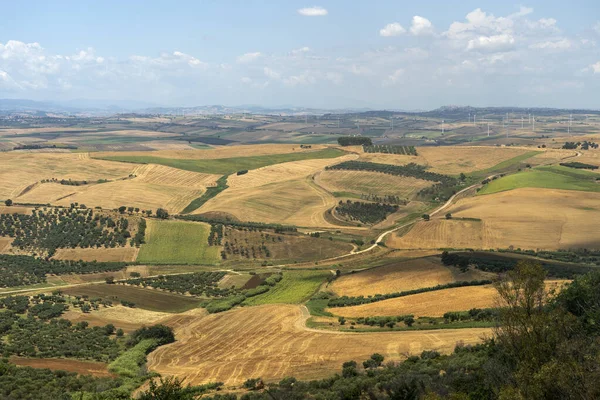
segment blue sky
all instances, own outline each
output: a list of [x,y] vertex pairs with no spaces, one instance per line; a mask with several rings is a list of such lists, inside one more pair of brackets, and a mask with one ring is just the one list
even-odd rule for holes
[[426,109],[448,104],[574,107],[600,108],[600,4],[596,1],[531,1],[524,3],[489,1],[323,1],[317,2],[279,1],[105,1],[100,2],[60,1],[7,2],[3,7],[3,19],[0,28],[0,98],[26,98],[44,100],[99,99],[141,101],[162,105],[253,104],[268,106],[361,107],[407,109]]

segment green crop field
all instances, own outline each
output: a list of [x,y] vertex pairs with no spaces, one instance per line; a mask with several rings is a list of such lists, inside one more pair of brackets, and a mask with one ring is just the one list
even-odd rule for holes
[[151,311],[176,313],[199,307],[202,301],[196,298],[155,290],[141,288],[137,287],[114,284],[96,284],[92,285],[83,285],[75,287],[63,289],[64,293],[74,296],[88,296],[91,298],[100,298],[112,301],[114,305],[118,305],[122,301],[134,303],[134,307]]
[[490,168],[484,169],[486,170],[475,171],[473,175],[480,176],[486,176],[492,173],[496,173],[501,172],[526,160],[536,155],[541,153],[541,151],[530,151],[515,157],[506,160]]
[[600,183],[595,180],[599,176],[591,172],[578,170],[560,166],[538,167],[530,170],[524,171],[495,180],[491,182],[480,190],[478,194],[481,195],[490,194],[513,189],[527,187],[585,191],[600,192]]
[[115,156],[103,157],[102,159],[113,161],[119,161],[137,163],[153,163],[196,172],[225,175],[231,174],[241,170],[251,170],[270,165],[294,161],[298,161],[312,159],[322,159],[335,158],[345,154],[340,150],[331,148],[321,150],[308,152],[303,152],[283,154],[277,154],[248,157],[239,157],[216,159],[174,159],[151,156]]
[[317,291],[319,287],[331,274],[329,271],[284,271],[282,280],[278,283],[267,293],[254,297],[249,298],[243,303],[247,305],[256,305],[280,303],[290,303],[294,304],[301,303],[307,300]]
[[160,263],[164,264],[171,263],[175,264],[179,263],[190,264],[215,264],[219,259],[219,247],[215,246],[209,246],[207,241],[210,230],[210,225],[196,222],[170,221],[163,221],[149,220],[146,235],[146,243],[141,246],[137,261],[144,263]]

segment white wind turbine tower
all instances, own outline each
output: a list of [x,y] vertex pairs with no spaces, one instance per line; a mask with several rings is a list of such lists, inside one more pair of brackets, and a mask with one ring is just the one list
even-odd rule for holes
[[522,124],[521,129],[525,128],[524,127],[524,117],[522,116],[521,120],[522,118]]
[[491,136],[490,135],[490,124],[488,121],[487,126],[487,137]]
[[535,117],[533,114],[532,119],[533,127],[532,131],[535,132]]
[[441,131],[443,135],[444,132],[444,120],[442,120],[442,130]]

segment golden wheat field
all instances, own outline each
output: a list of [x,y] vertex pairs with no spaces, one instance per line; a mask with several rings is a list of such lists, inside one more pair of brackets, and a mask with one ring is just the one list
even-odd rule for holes
[[398,262],[356,273],[345,275],[335,280],[328,288],[340,296],[365,296],[404,291],[450,283],[457,281],[468,281],[489,278],[490,274],[485,273],[478,270],[472,270],[462,273],[457,269],[444,266],[438,257],[428,257]]
[[[193,200],[203,194],[207,186],[213,186],[218,176],[182,170],[165,166],[150,164],[143,165],[108,162],[109,164],[124,165],[129,169],[126,177],[132,174],[131,178],[114,180],[106,183],[75,186],[52,183],[35,183],[29,187],[27,191],[14,199],[18,202],[43,204],[66,205],[76,202],[92,207],[98,206],[111,209],[124,205],[148,209],[164,208],[171,212],[179,212]],[[95,164],[100,160],[86,160]]]
[[419,164],[428,166],[430,171],[440,173],[454,175],[482,170],[493,167],[501,162],[519,156],[533,149],[509,147],[475,146],[452,146],[436,147],[432,146],[430,147],[421,147],[417,148],[417,156],[396,155],[375,153],[364,153],[360,155],[361,160],[370,161],[378,163],[402,165],[412,162]]
[[228,179],[228,185],[230,189],[249,188],[253,188],[273,183],[287,181],[306,177],[316,173],[331,165],[337,164],[341,162],[357,158],[357,155],[348,155],[331,159],[318,159],[306,160],[282,163],[268,166],[249,171],[246,175],[231,175]]
[[254,156],[276,154],[283,154],[301,152],[309,152],[325,148],[328,146],[320,145],[313,145],[310,149],[302,148],[296,144],[261,144],[259,145],[245,145],[221,147],[216,147],[211,149],[177,150],[162,150],[151,152],[126,151],[124,152],[102,152],[94,153],[95,157],[100,158],[114,156],[150,156],[166,158],[183,159],[213,159]]
[[329,192],[342,194],[347,193],[358,195],[395,196],[407,199],[414,197],[421,189],[431,186],[432,182],[414,178],[389,175],[384,176],[380,173],[373,172],[359,171],[327,170],[320,173],[315,177],[315,181]]
[[88,261],[111,262],[135,261],[140,248],[130,247],[117,247],[115,248],[73,248],[58,249],[53,257],[54,259],[63,260],[79,260]]
[[308,227],[331,227],[336,226],[325,220],[324,212],[336,205],[337,200],[330,194],[314,184],[309,177],[295,180],[274,183],[252,188],[228,189],[209,201],[194,213],[217,212],[224,212],[232,215],[241,220],[248,221],[258,221],[272,223],[290,224]]
[[[84,314],[80,310],[72,308],[63,314],[62,318],[67,319],[74,323],[83,321],[87,321],[90,326],[104,326],[108,324],[112,324],[122,329],[126,332],[130,332],[143,326],[160,323],[164,320],[174,316],[170,313],[145,310],[138,308],[130,308],[119,305],[115,305],[110,307],[103,307]],[[202,308],[200,311],[206,312]]]
[[54,178],[58,179],[87,180],[92,181],[102,179],[115,179],[127,177],[133,169],[132,165],[90,159],[86,154],[62,153],[21,153],[16,152],[0,155],[0,193],[0,198],[11,198],[15,200],[30,186],[44,179]]
[[600,246],[597,221],[600,220],[600,193],[544,189],[523,188],[493,194],[462,199],[447,210],[456,218],[476,218],[481,220],[436,219],[426,222],[419,222],[404,236],[391,235],[387,245],[397,248],[476,248],[481,249],[517,247],[528,249],[591,248]]
[[441,317],[444,313],[454,311],[465,311],[475,308],[486,308],[495,307],[497,300],[497,290],[491,285],[480,286],[460,287],[422,293],[365,304],[355,306],[330,308],[326,310],[336,315],[352,318],[375,316],[391,316],[412,314],[416,316]]
[[194,385],[210,382],[220,381],[228,385],[241,385],[247,378],[260,377],[267,381],[275,381],[287,376],[294,376],[301,379],[321,378],[341,369],[341,363],[350,360],[363,361],[375,352],[381,353],[388,361],[405,359],[407,355],[418,354],[427,349],[435,350],[445,353],[451,352],[459,341],[470,344],[479,342],[483,336],[491,334],[489,329],[472,329],[379,333],[328,333],[305,329],[303,325],[304,316],[301,307],[296,305],[268,305],[257,307],[248,307],[206,316],[189,313],[161,321],[174,328],[177,341],[157,349],[148,356],[148,368],[163,375],[174,375],[185,379],[186,383]]

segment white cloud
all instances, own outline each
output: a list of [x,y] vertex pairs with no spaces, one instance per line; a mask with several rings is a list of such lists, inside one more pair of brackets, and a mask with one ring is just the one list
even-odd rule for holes
[[247,77],[242,77],[240,81],[243,83],[247,84],[251,84],[253,82],[251,78]]
[[388,76],[384,82],[384,85],[395,85],[399,83],[403,77],[405,72],[404,69],[396,69],[392,74]]
[[388,24],[386,26],[379,31],[380,35],[384,37],[388,37],[397,36],[402,34],[406,32],[406,29],[396,22]]
[[597,33],[600,35],[600,21],[596,23],[593,27],[593,28],[596,32]]
[[298,14],[305,16],[325,16],[329,13],[328,12],[325,8],[318,6],[315,6],[306,8],[299,9],[297,10]]
[[326,77],[326,79],[337,85],[341,84],[343,81],[343,75],[339,73],[335,72],[328,72],[325,77]]
[[423,17],[419,16],[414,16],[412,22],[411,26],[410,31],[413,35],[418,36],[433,35],[434,31],[432,23],[427,19]]
[[316,82],[316,78],[306,71],[302,73],[303,74],[290,76],[287,78],[283,79],[283,81],[286,85],[291,86],[314,84]]
[[590,67],[592,70],[594,74],[600,74],[600,61],[599,61],[594,64],[590,65]]
[[263,55],[259,52],[249,52],[251,53],[246,53],[238,57],[237,58],[237,62],[240,63],[249,63],[254,61],[261,57]]
[[500,17],[496,18],[494,15],[485,13],[479,8],[466,15],[466,22],[453,22],[445,34],[448,37],[452,39],[463,39],[473,35],[482,34],[488,36],[495,34],[507,34],[512,32],[513,28],[513,22],[511,18]]
[[510,15],[509,18],[516,18],[525,16],[530,14],[533,13],[533,8],[522,6],[520,6],[520,10],[517,12]]
[[310,52],[311,50],[310,48],[305,46],[305,47],[300,48],[292,50],[290,54],[294,56],[299,55]]
[[265,76],[266,76],[271,79],[278,80],[281,78],[281,74],[268,67],[264,67],[263,71]]
[[469,40],[467,47],[467,50],[492,51],[506,51],[512,49],[515,42],[515,38],[510,35],[506,34],[501,35],[487,36],[479,36],[478,38]]
[[550,50],[566,50],[572,48],[572,42],[566,38],[558,40],[539,42],[528,46],[533,49]]

